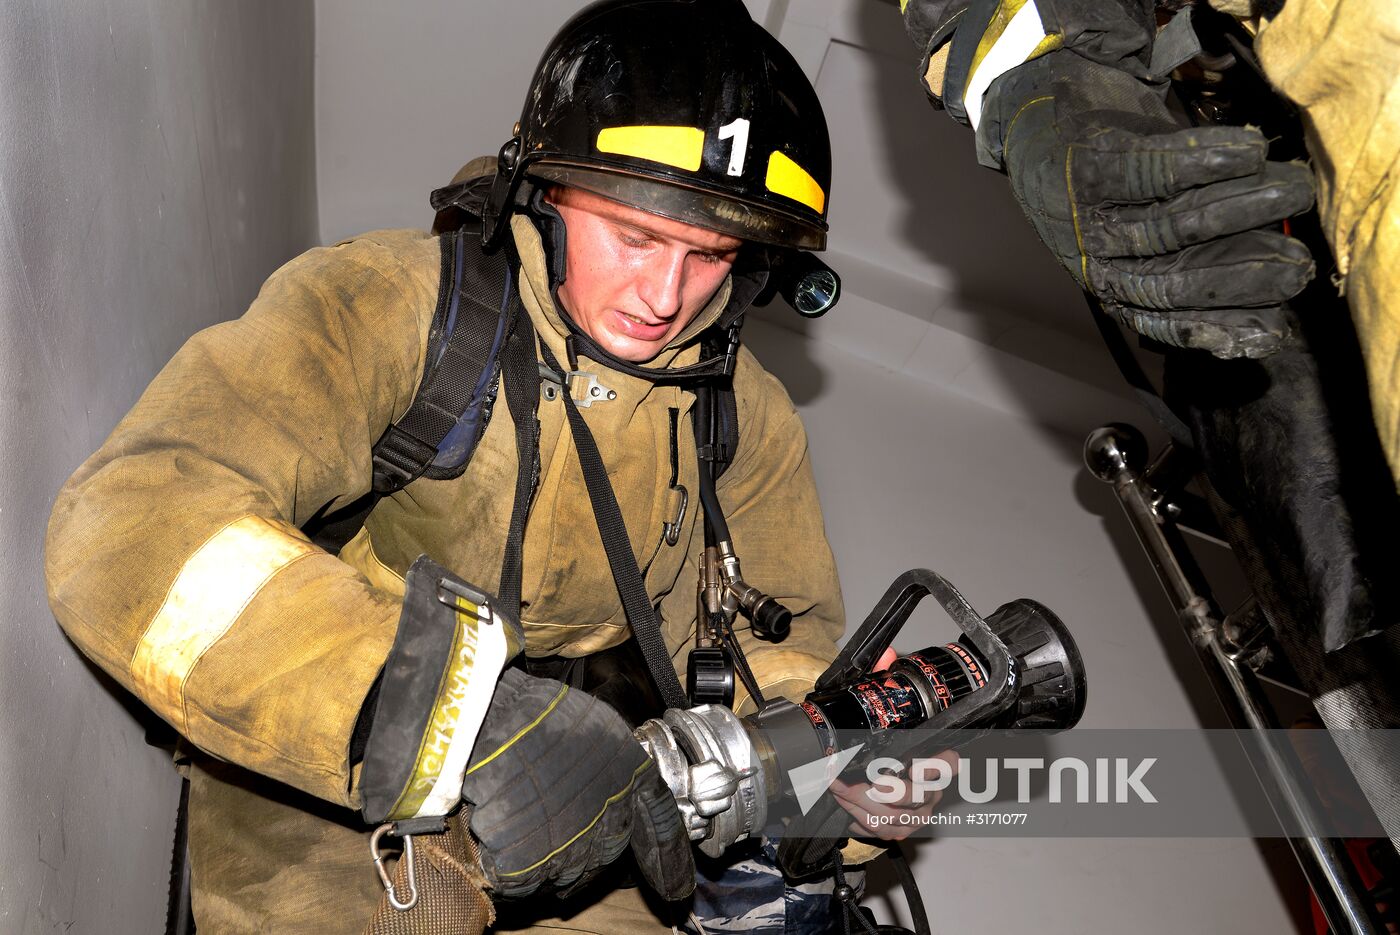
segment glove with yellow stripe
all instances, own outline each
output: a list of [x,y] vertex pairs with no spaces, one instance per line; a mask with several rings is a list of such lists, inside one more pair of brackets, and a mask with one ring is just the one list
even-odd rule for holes
[[1105,0],[975,0],[970,4],[909,0],[904,17],[916,42],[926,42],[925,62],[943,60],[936,90],[929,83],[934,70],[926,65],[925,83],[955,118],[976,128],[979,162],[1005,171],[1024,213],[1063,266],[1123,325],[1167,345],[1204,349],[1221,358],[1266,356],[1278,348],[1290,331],[1282,304],[1300,291],[1314,275],[1313,259],[1304,244],[1270,227],[1309,208],[1314,200],[1311,174],[1304,166],[1267,161],[1267,142],[1256,129],[1230,127],[1180,128],[1165,106],[1166,85],[1148,67],[1153,38],[1149,5]]
[[[524,647],[524,631],[496,599],[423,555],[410,567],[396,640],[365,716],[360,790],[365,818],[372,824],[397,821],[401,829],[448,814],[464,799],[474,806],[469,826],[481,843],[484,870],[497,896],[519,897],[545,887],[568,891],[581,885],[632,846],[644,878],[662,897],[679,900],[694,890],[695,876],[689,840],[672,794],[622,718],[604,702],[553,681],[505,667]],[[353,760],[361,745],[352,741]]]
[[469,826],[482,845],[483,867],[495,893],[508,898],[529,895],[544,886],[571,893],[632,846],[638,868],[649,885],[666,900],[688,897],[696,882],[690,842],[671,792],[622,718],[608,704],[552,679],[534,677],[512,668],[502,674],[476,742],[462,785],[462,798],[474,806]]

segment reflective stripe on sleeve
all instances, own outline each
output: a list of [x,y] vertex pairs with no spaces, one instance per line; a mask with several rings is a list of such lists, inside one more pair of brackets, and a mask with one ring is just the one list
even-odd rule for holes
[[979,44],[963,97],[963,103],[969,121],[974,130],[978,127],[982,114],[984,97],[992,82],[1005,73],[1057,46],[1061,36],[1047,36],[1034,0],[1002,0]]
[[289,527],[257,516],[245,516],[227,525],[200,546],[182,566],[163,603],[143,634],[130,661],[135,686],[149,706],[183,733],[188,729],[185,707],[185,686],[198,660],[227,633],[255,597],[275,575],[300,558],[318,550]]

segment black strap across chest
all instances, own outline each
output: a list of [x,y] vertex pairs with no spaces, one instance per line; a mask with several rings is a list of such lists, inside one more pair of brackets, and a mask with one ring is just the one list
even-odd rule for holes
[[[655,682],[667,707],[687,708],[688,701],[672,666],[655,609],[652,605],[631,545],[621,512],[595,441],[571,395],[566,392],[561,394],[597,526],[625,614]],[[556,371],[562,370],[548,346],[541,343],[540,347],[545,364]]]

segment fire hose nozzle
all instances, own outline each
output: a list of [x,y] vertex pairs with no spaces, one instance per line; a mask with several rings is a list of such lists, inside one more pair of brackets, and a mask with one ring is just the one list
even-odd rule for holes
[[[1082,658],[1068,629],[1054,613],[1031,599],[1013,599],[983,619],[941,575],[918,568],[899,576],[803,701],[774,700],[742,718],[721,704],[703,704],[687,710],[672,709],[635,731],[675,798],[690,836],[707,855],[716,856],[733,843],[762,834],[770,817],[787,817],[777,862],[790,879],[802,879],[825,868],[850,819],[825,792],[831,778],[823,769],[859,770],[881,756],[902,760],[952,748],[994,729],[1057,731],[1073,728],[1085,711],[1086,687]],[[924,596],[935,596],[962,632],[955,640],[903,654],[877,671],[874,665]],[[722,570],[725,598],[746,605],[757,618],[789,624],[791,615],[774,600],[746,585],[718,548],[711,559]],[[815,774],[823,785],[804,802]],[[850,751],[834,768],[834,755]]]

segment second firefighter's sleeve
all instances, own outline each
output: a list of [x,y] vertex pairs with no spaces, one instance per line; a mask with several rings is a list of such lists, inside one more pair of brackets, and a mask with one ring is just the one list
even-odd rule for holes
[[[932,102],[961,123],[978,130],[990,90],[999,78],[1020,66],[1059,49],[1071,50],[1082,59],[1146,80],[1153,33],[1153,4],[1148,0],[901,0],[901,10],[907,32],[921,55],[917,69],[922,86]],[[978,157],[986,166],[1003,168],[995,133],[991,142],[979,136]]]
[[314,546],[298,528],[318,511],[348,504],[370,488],[372,445],[386,426],[407,408],[416,388],[437,288],[438,241],[407,233],[386,234],[304,254],[272,275],[245,316],[198,332],[169,362],[99,450],[66,483],[55,504],[45,548],[50,602],[63,629],[87,655],[202,750],[329,800],[352,805],[349,745],[363,702],[392,649],[401,603],[334,556]]

